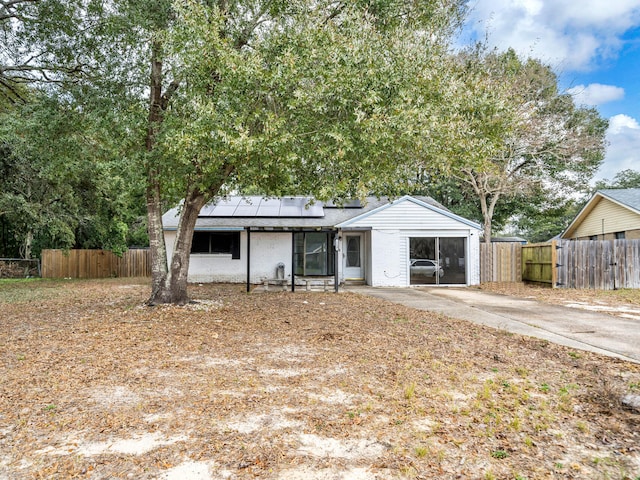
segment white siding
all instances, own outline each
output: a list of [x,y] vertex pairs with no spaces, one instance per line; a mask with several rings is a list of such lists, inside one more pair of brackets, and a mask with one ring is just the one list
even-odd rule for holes
[[370,284],[373,286],[403,286],[403,264],[401,256],[401,240],[398,231],[383,230],[371,230],[371,241],[372,247],[370,252],[371,260],[371,269]]
[[480,285],[480,252],[479,241],[480,237],[479,232],[470,232],[467,243],[467,257],[469,260],[467,270],[467,281],[468,285]]
[[347,228],[352,227],[371,227],[375,229],[418,230],[436,230],[463,229],[468,230],[470,227],[459,221],[410,201],[406,200],[390,206],[368,215],[363,215],[363,218],[353,223],[349,223]]

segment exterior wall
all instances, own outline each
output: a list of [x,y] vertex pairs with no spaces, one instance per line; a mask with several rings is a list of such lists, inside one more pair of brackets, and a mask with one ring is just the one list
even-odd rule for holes
[[[281,262],[285,264],[285,278],[291,278],[292,245],[291,232],[277,233],[251,232],[251,283],[260,283],[265,278],[275,278],[277,264]],[[217,254],[191,254],[189,269],[189,282],[215,282],[242,283],[246,282],[247,255],[247,234],[244,230],[240,235],[240,259],[232,259],[231,255]],[[167,243],[167,253],[169,260],[172,254],[175,238],[175,232],[167,231],[164,238]]]
[[625,232],[625,239],[629,240],[640,239],[640,229],[636,229],[634,230],[629,230]]
[[597,235],[602,239],[602,234],[638,230],[640,223],[640,215],[637,214],[603,197],[586,216],[582,222],[575,229],[572,238],[581,238],[589,239],[590,236]]
[[467,270],[467,279],[468,285],[480,285],[480,234],[478,233],[470,232],[467,242],[467,260],[469,258]]
[[370,255],[371,261],[370,279],[368,283],[373,286],[407,286],[405,262],[402,257],[403,242],[399,230],[385,230],[377,229],[371,231],[371,249],[368,254]]
[[472,229],[442,230],[390,230],[376,229],[371,231],[372,246],[370,254],[372,264],[370,274],[367,278],[367,283],[372,286],[390,286],[405,287],[410,285],[409,270],[409,237],[457,237],[466,238],[465,251],[467,271],[466,276],[468,285],[476,285],[480,283],[479,240],[479,232]]
[[429,209],[410,201],[404,201],[363,217],[356,222],[350,223],[348,227],[371,227],[371,240],[367,254],[371,264],[366,275],[367,283],[372,286],[392,286],[405,287],[410,285],[409,270],[409,237],[461,237],[466,239],[467,285],[477,285],[480,281],[479,241],[480,231],[444,214]]

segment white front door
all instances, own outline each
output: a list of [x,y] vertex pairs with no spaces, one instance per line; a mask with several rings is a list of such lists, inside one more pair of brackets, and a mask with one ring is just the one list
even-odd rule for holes
[[363,237],[362,233],[346,233],[344,236],[344,242],[343,246],[344,250],[344,257],[345,261],[344,266],[344,274],[345,280],[364,280],[364,252]]

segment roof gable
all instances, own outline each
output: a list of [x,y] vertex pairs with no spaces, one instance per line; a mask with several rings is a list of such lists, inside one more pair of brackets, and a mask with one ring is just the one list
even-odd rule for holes
[[[573,220],[566,230],[561,234],[561,238],[571,238],[585,235],[576,235],[577,232],[585,222],[590,221],[590,216],[595,212],[608,209],[610,213],[612,208],[631,216],[640,215],[640,189],[603,189],[596,192],[589,200]],[[610,233],[615,231],[608,227],[611,225],[606,225],[597,232],[593,232],[588,235],[600,234],[601,232]],[[616,230],[624,230],[621,225]],[[640,228],[640,217],[639,223],[637,228]],[[606,220],[610,218],[602,217]]]
[[631,188],[629,189],[605,189],[598,191],[601,195],[639,214],[640,214],[640,188]]
[[[407,223],[412,224],[414,229],[417,224],[422,228],[426,227],[424,213],[430,214],[431,219],[440,226],[449,227],[455,227],[459,228],[463,226],[467,228],[481,229],[480,225],[457,215],[445,209],[419,199],[407,195],[394,201],[381,206],[368,212],[363,213],[337,225],[339,228],[378,226],[385,223],[401,227],[403,223]],[[419,223],[415,219],[415,215],[421,216]],[[406,217],[406,222],[401,220]]]

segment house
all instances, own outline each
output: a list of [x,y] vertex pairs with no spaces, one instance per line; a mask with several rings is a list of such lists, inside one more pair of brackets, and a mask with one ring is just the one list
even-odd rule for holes
[[[285,278],[283,282],[294,287],[310,280],[329,280],[334,287],[346,282],[356,282],[373,286],[448,285],[471,285],[479,283],[479,247],[480,225],[455,215],[429,197],[405,196],[395,200],[367,198],[366,202],[354,201],[339,206],[332,203],[314,202],[306,197],[290,197],[273,199],[252,196],[248,197],[229,197],[204,207],[196,221],[189,270],[189,282],[231,282],[257,284],[269,279]],[[168,254],[170,259],[178,223],[178,208],[167,211],[163,218]]]
[[590,240],[631,239],[640,239],[640,188],[631,188],[629,189],[608,189],[598,190],[581,210],[569,226],[561,235],[561,239]]

